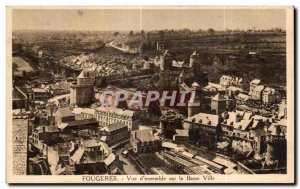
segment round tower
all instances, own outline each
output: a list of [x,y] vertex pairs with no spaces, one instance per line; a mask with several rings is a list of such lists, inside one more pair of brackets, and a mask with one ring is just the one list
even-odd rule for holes
[[178,80],[180,84],[183,83],[184,79],[184,72],[182,71],[178,78],[180,79]]
[[194,67],[195,63],[196,64],[199,57],[199,53],[198,55],[197,51],[194,51],[192,55],[190,57],[190,62],[189,67],[192,67],[190,68]]

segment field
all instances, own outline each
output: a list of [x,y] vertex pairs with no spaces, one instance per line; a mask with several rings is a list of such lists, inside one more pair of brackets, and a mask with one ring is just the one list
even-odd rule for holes
[[29,72],[33,71],[33,69],[27,61],[20,57],[13,57],[12,60],[13,67],[14,71],[13,69],[13,74],[17,76],[22,76],[23,72],[26,71],[24,72]]

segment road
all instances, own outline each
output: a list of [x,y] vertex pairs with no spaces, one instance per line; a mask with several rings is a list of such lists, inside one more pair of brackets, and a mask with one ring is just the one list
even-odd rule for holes
[[119,149],[121,150],[116,151],[116,154],[119,154],[119,158],[123,163],[124,161],[124,171],[127,173],[125,174],[132,175],[140,175],[139,171],[135,168],[135,165],[131,163],[128,159],[123,157],[121,154],[124,149]]

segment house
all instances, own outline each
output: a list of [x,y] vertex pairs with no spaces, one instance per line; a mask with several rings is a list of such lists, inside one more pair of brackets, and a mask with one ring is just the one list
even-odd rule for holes
[[57,127],[55,126],[40,126],[36,128],[33,131],[32,135],[33,139],[33,143],[38,149],[42,150],[43,148],[43,144],[49,145],[57,143],[59,134],[59,131]]
[[259,85],[255,87],[254,87],[251,92],[251,99],[260,101],[262,100],[262,96],[264,88],[265,88],[264,85]]
[[160,124],[161,134],[166,138],[172,139],[174,134],[175,134],[177,129],[182,129],[182,124],[183,116],[180,114],[174,111],[168,110],[164,110],[163,112],[162,110],[162,115],[160,118]]
[[199,113],[184,120],[183,127],[185,130],[189,130],[189,137],[190,141],[195,142],[199,144],[201,144],[210,148],[215,148],[216,144],[219,140],[221,132],[220,121],[220,116],[218,115],[202,113]]
[[222,93],[218,93],[218,94],[213,97],[212,96],[211,103],[211,111],[218,115],[222,113],[226,110],[228,110],[230,111],[235,109],[236,107],[236,101],[232,94],[231,95]]
[[34,88],[32,89],[33,93],[33,100],[44,101],[48,100],[50,96],[50,94],[48,90],[44,88]]
[[101,141],[106,143],[110,147],[118,144],[122,144],[128,141],[129,142],[130,137],[130,133],[128,130],[128,126],[126,125],[122,122],[119,122],[111,124],[99,129],[99,136]]
[[245,94],[239,93],[236,97],[237,103],[242,104],[246,103],[249,98],[249,96]]
[[75,119],[75,114],[71,111],[70,107],[62,107],[58,108],[55,114],[56,124],[58,125],[62,123],[70,121],[74,121]]
[[121,122],[128,126],[128,130],[137,130],[138,126],[138,119],[135,111],[123,109],[112,107],[98,107],[95,112],[95,118],[99,121],[99,125],[103,127],[109,125],[113,123]]
[[176,132],[174,136],[173,134],[173,140],[175,141],[188,142],[189,140],[189,130],[180,129],[176,129],[175,132]]
[[94,118],[87,118],[82,115],[76,115],[74,120],[65,120],[65,121],[58,124],[58,128],[65,134],[76,134],[78,137],[83,138],[88,138],[92,136],[94,136],[92,137],[98,136],[98,125],[99,127],[98,121]]
[[222,75],[220,79],[220,85],[225,86],[223,87],[236,86],[241,86],[242,84],[242,78],[234,77],[226,75]]
[[235,94],[244,93],[245,92],[244,89],[243,89],[239,87],[234,86],[230,86],[225,90],[230,91],[231,91]]
[[203,88],[204,91],[213,93],[215,94],[219,92],[220,91],[225,91],[226,89],[225,87],[219,84],[209,82],[208,85]]
[[142,153],[153,153],[159,151],[160,151],[162,145],[161,140],[158,139],[154,137],[152,128],[147,130],[142,130],[132,131],[131,133],[131,137],[130,142],[133,148],[133,150],[134,152],[139,154]]
[[12,92],[12,102],[13,100],[12,106],[13,110],[16,109],[27,109],[28,107],[28,97],[24,91],[23,91],[19,88],[15,86],[14,85]]
[[261,84],[261,80],[257,79],[255,79],[251,81],[250,84],[249,95],[251,96],[254,90],[257,86]]
[[278,94],[276,90],[274,90],[276,89],[271,87],[267,87],[263,90],[262,95],[262,102],[265,104],[271,104],[275,103],[278,99]]
[[[90,139],[86,140],[81,140],[78,148],[70,158],[71,165],[75,166],[76,174],[102,174],[107,173],[107,167],[106,162],[108,158],[111,159],[111,153],[112,153],[108,146],[104,143],[95,139]],[[113,163],[114,159],[113,157],[111,162],[110,160],[109,163]]]
[[221,123],[222,133],[223,138],[226,138],[232,141],[232,149],[241,153],[248,153],[254,151],[260,154],[265,150],[265,138],[266,134],[265,127],[265,122],[261,119],[254,119],[252,112],[248,112],[238,111],[228,112],[227,111],[222,114],[223,120]]

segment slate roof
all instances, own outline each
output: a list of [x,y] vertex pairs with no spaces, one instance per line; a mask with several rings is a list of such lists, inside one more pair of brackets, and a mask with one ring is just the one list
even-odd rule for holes
[[203,124],[204,125],[208,125],[216,127],[217,126],[219,121],[219,117],[218,115],[202,113],[200,113],[193,116],[189,117],[184,121],[192,122],[193,119],[195,119],[195,123]]
[[62,117],[66,117],[75,116],[74,114],[69,107],[62,107],[57,109],[57,113],[59,113]]
[[144,130],[132,131],[132,135],[135,135],[136,132],[136,135],[135,140],[137,140],[141,142],[143,142],[156,141],[157,139],[153,136],[151,135],[150,130],[151,129],[147,130]]
[[124,123],[120,122],[116,122],[118,123],[109,124],[111,125],[106,126],[103,128],[101,130],[110,132],[116,130],[126,127],[127,127]]
[[14,100],[19,100],[28,99],[27,95],[19,88],[18,87],[14,87],[12,93],[13,91],[12,98]]

